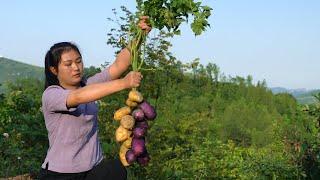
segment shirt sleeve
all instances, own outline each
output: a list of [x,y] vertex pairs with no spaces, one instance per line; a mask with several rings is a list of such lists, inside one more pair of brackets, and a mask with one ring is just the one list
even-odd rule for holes
[[43,106],[46,111],[54,112],[61,111],[67,111],[71,112],[76,110],[78,108],[68,108],[67,105],[67,99],[68,95],[70,92],[70,90],[63,89],[62,87],[54,85],[55,86],[49,86],[44,92],[42,98],[42,102]]
[[109,73],[110,67],[109,65],[107,68],[106,68],[102,71],[88,78],[86,83],[87,85],[92,84],[106,82],[111,80],[110,71]]

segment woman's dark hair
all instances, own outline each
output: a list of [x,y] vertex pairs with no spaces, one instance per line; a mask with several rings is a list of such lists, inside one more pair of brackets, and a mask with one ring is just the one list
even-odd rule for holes
[[[53,85],[60,85],[59,81],[56,75],[51,72],[50,67],[54,67],[57,71],[58,70],[58,66],[61,60],[61,56],[62,54],[71,50],[74,50],[79,53],[80,57],[81,55],[81,54],[77,46],[74,44],[70,42],[62,42],[54,44],[46,54],[45,59],[45,89],[50,86]],[[83,79],[81,82],[81,86],[84,86]]]

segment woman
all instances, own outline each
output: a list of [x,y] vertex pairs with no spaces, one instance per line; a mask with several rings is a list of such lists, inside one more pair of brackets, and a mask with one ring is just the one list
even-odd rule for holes
[[[45,59],[45,74],[46,79],[45,90],[42,97],[42,108],[45,120],[45,124],[48,131],[49,147],[48,151],[40,172],[40,179],[126,179],[127,173],[125,168],[118,159],[112,160],[107,160],[103,159],[102,151],[97,133],[98,127],[97,115],[98,109],[97,105],[95,101],[113,93],[130,88],[138,87],[143,76],[138,72],[130,72],[123,79],[118,79],[122,73],[126,71],[130,65],[130,53],[127,48],[123,49],[118,55],[114,63],[101,72],[85,80],[83,78],[83,66],[82,57],[78,48],[74,44],[67,42],[62,42],[53,45],[47,53]],[[148,32],[152,29],[146,23],[147,17],[142,17],[139,23],[139,27]]]

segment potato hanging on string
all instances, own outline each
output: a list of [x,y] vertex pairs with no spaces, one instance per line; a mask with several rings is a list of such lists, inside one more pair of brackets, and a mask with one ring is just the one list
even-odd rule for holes
[[143,101],[143,97],[141,93],[134,89],[130,91],[128,97],[129,100],[135,102],[139,103]]
[[114,114],[114,119],[118,121],[120,121],[122,117],[131,113],[131,111],[130,107],[126,106],[124,107],[123,107],[117,110]]
[[129,149],[125,149],[119,152],[119,154],[120,160],[124,167],[125,166],[129,166],[130,164],[127,162],[126,158],[126,154],[128,150]]
[[136,107],[138,104],[137,102],[132,101],[129,99],[126,100],[126,105],[132,108]]
[[131,148],[132,138],[133,137],[129,137],[128,139],[123,142],[123,145],[128,148]]
[[157,114],[154,107],[147,102],[148,101],[143,101],[143,102],[139,104],[139,107],[143,112],[145,116],[148,120],[152,120],[156,118]]
[[135,123],[135,119],[130,115],[126,115],[122,117],[120,121],[121,126],[129,130],[132,129]]
[[132,131],[130,131],[121,126],[119,126],[115,133],[117,143],[118,142],[122,142],[128,139],[132,133]]
[[132,112],[132,115],[136,121],[144,121],[144,113],[141,109],[137,108]]
[[129,165],[133,164],[136,160],[136,157],[131,149],[127,151],[125,155],[126,160]]

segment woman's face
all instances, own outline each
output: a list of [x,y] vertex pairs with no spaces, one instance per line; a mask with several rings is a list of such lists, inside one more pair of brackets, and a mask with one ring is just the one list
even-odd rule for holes
[[61,56],[61,60],[58,66],[57,76],[59,81],[60,85],[67,89],[74,89],[80,86],[80,84],[83,74],[83,64],[82,59],[79,53],[76,51],[72,49],[72,50],[64,52]]

